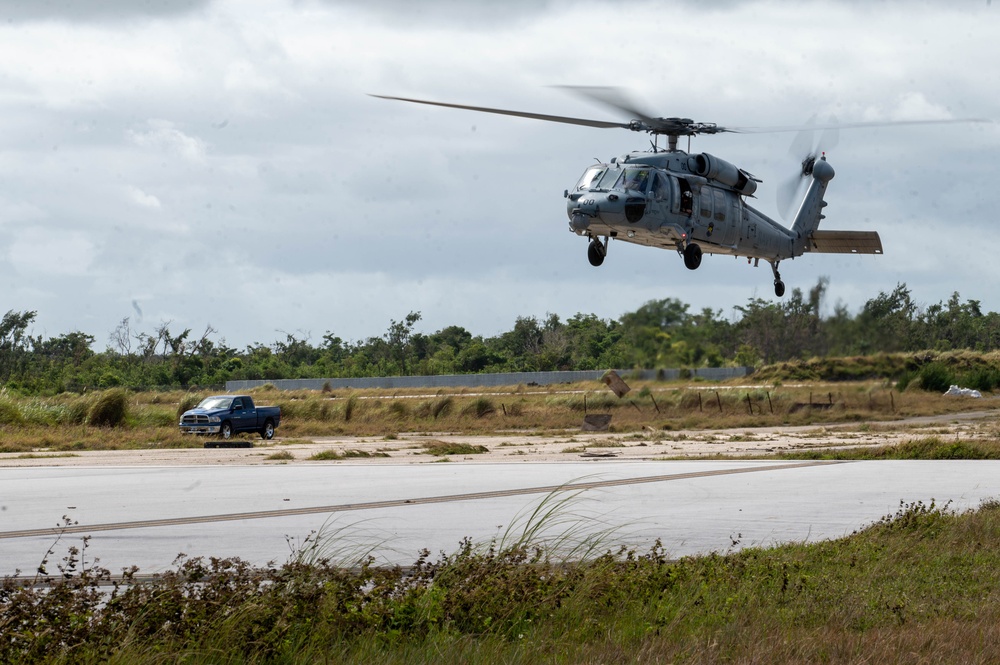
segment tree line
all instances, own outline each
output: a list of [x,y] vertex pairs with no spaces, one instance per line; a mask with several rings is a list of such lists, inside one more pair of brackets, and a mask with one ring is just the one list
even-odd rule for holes
[[673,298],[651,301],[613,321],[581,312],[565,320],[552,313],[544,318],[518,317],[511,330],[489,337],[474,335],[458,324],[427,334],[415,330],[422,314],[413,311],[391,324],[383,334],[349,342],[328,331],[315,344],[307,334],[287,334],[270,344],[254,343],[242,349],[230,348],[210,324],[199,336],[190,330],[170,331],[170,322],[162,322],[151,331],[138,330],[127,316],[110,332],[104,351],[95,350],[95,337],[77,330],[47,339],[30,333],[37,311],[8,311],[0,322],[0,381],[6,389],[27,393],[52,393],[119,386],[132,388],[218,386],[234,379],[325,378],[627,368],[683,368],[762,365],[794,359],[929,350],[969,349],[986,352],[1000,347],[1000,313],[983,312],[978,300],[962,300],[956,291],[947,302],[919,306],[904,283],[871,299],[854,316],[840,303],[827,316],[820,313],[829,280],[822,278],[807,293],[795,288],[787,299],[775,302],[753,297],[727,317],[708,307],[694,313],[689,305]]

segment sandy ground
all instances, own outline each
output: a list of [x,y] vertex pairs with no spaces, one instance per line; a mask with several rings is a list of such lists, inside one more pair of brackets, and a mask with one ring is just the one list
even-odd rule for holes
[[[995,435],[996,411],[976,411],[895,421],[814,426],[747,428],[721,430],[659,431],[648,430],[630,433],[552,433],[498,432],[488,436],[445,433],[402,433],[390,438],[346,437],[263,441],[258,438],[242,437],[238,441],[253,443],[253,448],[204,448],[113,451],[47,452],[0,454],[0,468],[33,467],[213,465],[321,464],[418,464],[460,461],[465,463],[580,462],[597,459],[649,460],[670,457],[700,457],[712,455],[758,455],[793,450],[890,444],[930,436],[972,439]],[[486,448],[484,452],[438,456],[428,454],[424,444],[440,442]],[[348,456],[341,460],[314,460],[313,455],[329,451]]]

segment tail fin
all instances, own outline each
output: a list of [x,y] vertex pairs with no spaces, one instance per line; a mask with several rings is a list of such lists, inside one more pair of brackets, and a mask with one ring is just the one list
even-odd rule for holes
[[799,252],[808,251],[808,238],[815,232],[824,216],[821,211],[826,207],[827,203],[823,200],[829,181],[833,179],[835,172],[823,154],[819,160],[815,160],[810,165],[812,180],[796,216],[791,230],[795,237],[795,243]]

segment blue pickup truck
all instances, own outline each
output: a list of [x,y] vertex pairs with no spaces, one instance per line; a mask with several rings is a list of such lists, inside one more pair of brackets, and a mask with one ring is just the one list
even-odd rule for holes
[[[276,427],[280,424],[280,407],[272,407],[256,406],[249,395],[218,395],[205,398],[194,408],[186,411],[181,415],[179,426],[182,433],[217,435],[223,441],[206,443],[205,448],[220,447],[231,447],[230,441],[235,434],[242,432],[256,432],[265,440],[273,439]],[[245,442],[246,447],[250,447],[249,442]]]

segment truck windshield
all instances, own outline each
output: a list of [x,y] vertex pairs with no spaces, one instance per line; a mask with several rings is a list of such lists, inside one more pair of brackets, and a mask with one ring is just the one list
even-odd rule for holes
[[209,410],[210,409],[228,409],[232,402],[232,398],[222,397],[208,397],[200,402],[197,407],[197,408]]

